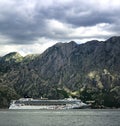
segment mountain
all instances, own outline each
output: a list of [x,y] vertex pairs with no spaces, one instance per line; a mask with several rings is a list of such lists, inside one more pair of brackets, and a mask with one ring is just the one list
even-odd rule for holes
[[[103,106],[112,107],[120,107],[120,63],[120,36],[116,36],[104,41],[99,41],[95,40],[87,42],[83,44],[78,44],[73,41],[66,43],[58,43],[53,46],[49,48],[40,55],[31,55],[24,57],[20,56],[17,52],[10,53],[0,58],[0,96],[2,103],[0,107],[7,107],[11,99],[16,99],[20,97],[31,97],[36,98],[43,97],[47,97],[50,99],[55,99],[68,97],[70,96],[79,98],[85,101],[96,101],[93,105],[95,107],[105,107]],[[11,97],[8,99],[7,91],[3,96],[6,88],[11,93]]]

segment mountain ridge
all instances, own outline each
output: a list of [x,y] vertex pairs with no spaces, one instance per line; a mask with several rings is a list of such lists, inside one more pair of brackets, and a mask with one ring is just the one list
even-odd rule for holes
[[[82,44],[78,44],[73,41],[69,43],[58,43],[47,49],[42,54],[23,57],[17,63],[15,59],[14,62],[3,61],[1,60],[3,57],[0,58],[0,86],[6,86],[13,90],[16,98],[21,97],[31,97],[35,98],[42,97],[46,97],[50,99],[55,99],[68,97],[70,96],[79,98],[84,101],[89,101],[91,100],[96,101],[94,107],[100,107],[104,106],[111,107],[120,107],[120,96],[119,92],[120,86],[120,64],[119,66],[120,58],[119,60],[120,54],[120,37],[113,36],[105,41],[99,41],[95,40]],[[7,100],[6,106],[10,105],[9,104],[10,100]],[[16,59],[20,57],[18,54]],[[18,53],[12,53],[15,55]],[[13,59],[14,55],[12,58]]]

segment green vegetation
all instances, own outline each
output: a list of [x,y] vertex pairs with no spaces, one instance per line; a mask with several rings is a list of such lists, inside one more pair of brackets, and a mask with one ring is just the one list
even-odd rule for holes
[[19,97],[14,90],[6,86],[0,86],[0,108],[8,108],[10,104],[11,99],[18,99]]

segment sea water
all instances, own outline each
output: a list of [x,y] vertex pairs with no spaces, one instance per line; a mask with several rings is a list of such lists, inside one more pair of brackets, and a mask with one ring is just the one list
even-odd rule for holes
[[95,109],[97,110],[91,109],[78,109],[76,110],[0,110],[0,126],[120,126],[120,109],[110,109],[112,110],[104,109]]

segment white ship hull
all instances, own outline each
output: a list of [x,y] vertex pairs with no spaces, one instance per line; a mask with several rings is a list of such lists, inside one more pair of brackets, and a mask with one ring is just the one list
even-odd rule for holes
[[[14,100],[12,101],[10,106],[9,109],[75,109],[84,108],[88,107],[88,105],[84,103],[79,100],[74,99],[66,100],[47,100],[47,103],[43,105],[44,101],[44,100],[39,100],[27,99],[24,99],[20,100]],[[41,104],[36,103],[40,101],[41,102],[43,101],[43,103]],[[33,101],[33,104],[29,104],[27,103],[32,103]],[[53,101],[55,104],[51,104]],[[56,104],[57,102],[59,104]],[[62,101],[62,105],[61,103]]]

